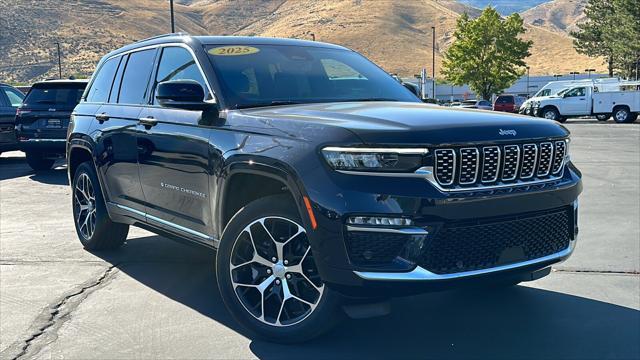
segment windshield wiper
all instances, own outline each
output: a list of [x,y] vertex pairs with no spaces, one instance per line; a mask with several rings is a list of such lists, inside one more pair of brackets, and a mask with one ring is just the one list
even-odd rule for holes
[[399,101],[399,100],[391,98],[379,98],[371,97],[373,98],[369,98],[349,99],[337,99],[331,102],[376,102],[380,101],[380,102],[384,101],[395,102]]
[[52,100],[37,100],[36,103],[49,104],[55,104],[56,102]]

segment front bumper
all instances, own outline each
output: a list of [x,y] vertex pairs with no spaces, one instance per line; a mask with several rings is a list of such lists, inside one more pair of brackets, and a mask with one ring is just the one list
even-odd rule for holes
[[[319,226],[311,236],[313,250],[321,277],[331,286],[343,292],[371,296],[390,290],[401,292],[417,292],[435,290],[484,281],[496,281],[504,277],[523,280],[530,279],[532,274],[568,258],[575,248],[578,229],[577,222],[577,199],[582,189],[579,171],[570,164],[561,179],[540,185],[524,187],[517,191],[510,189],[499,189],[458,194],[441,192],[418,179],[395,179],[393,194],[383,193],[382,188],[389,192],[389,180],[375,177],[358,177],[357,191],[351,191],[342,180],[345,175],[341,175],[337,182],[340,188],[332,194],[339,194],[340,203],[327,199],[314,199]],[[569,215],[566,231],[570,239],[555,251],[541,252],[541,256],[514,261],[502,261],[489,267],[456,271],[439,271],[423,266],[414,258],[402,255],[390,262],[382,262],[378,264],[366,264],[352,255],[353,249],[347,241],[350,232],[358,230],[345,224],[346,218],[355,214],[366,214],[372,216],[399,216],[413,219],[415,224],[412,228],[378,229],[389,233],[389,237],[371,238],[371,241],[385,241],[401,231],[407,236],[415,238],[435,236],[439,230],[449,224],[489,221],[495,222],[558,210],[565,209]],[[371,253],[370,258],[376,258],[376,253]],[[360,254],[365,248],[359,247]]]

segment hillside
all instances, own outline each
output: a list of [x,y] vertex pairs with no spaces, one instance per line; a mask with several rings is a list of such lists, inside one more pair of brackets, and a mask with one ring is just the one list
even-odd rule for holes
[[[244,1],[222,0],[178,0],[176,7],[176,21],[178,30],[194,34],[272,36],[310,39],[313,32],[317,40],[337,43],[360,51],[390,72],[406,75],[416,74],[423,65],[430,69],[431,59],[431,26],[437,27],[436,60],[439,69],[443,51],[451,44],[456,20],[460,13],[467,12],[474,16],[480,11],[452,0],[420,0],[404,1],[382,0],[342,0],[332,1],[300,0],[264,0]],[[156,0],[125,1],[121,0],[0,0],[0,6],[3,10],[0,16],[0,75],[0,81],[28,81],[57,76],[55,42],[60,41],[63,54],[63,72],[65,76],[73,74],[90,75],[99,58],[107,52],[132,41],[169,31],[168,1]],[[525,37],[535,41],[531,56],[528,60],[532,74],[564,73],[588,67],[602,68],[601,62],[576,53],[569,38],[563,33],[531,24]]]
[[569,32],[577,29],[576,24],[585,19],[584,9],[589,0],[555,0],[534,7],[521,13],[521,15],[527,23],[543,27],[555,31],[568,34]]
[[500,14],[505,15],[509,15],[513,13],[517,13],[522,12],[530,8],[541,4],[550,1],[548,0],[458,0],[462,3],[476,8],[482,9],[488,6],[494,7]]

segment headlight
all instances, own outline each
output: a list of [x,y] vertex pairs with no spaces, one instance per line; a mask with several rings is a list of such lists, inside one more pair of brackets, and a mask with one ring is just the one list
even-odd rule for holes
[[570,146],[571,140],[572,139],[569,138],[565,139],[566,147],[564,162],[566,164],[568,164],[569,163],[571,159],[570,154]]
[[325,159],[334,170],[352,171],[383,172],[412,172],[421,167],[423,160],[423,156],[428,153],[428,150],[423,148],[360,148],[326,147],[322,149],[322,153]]

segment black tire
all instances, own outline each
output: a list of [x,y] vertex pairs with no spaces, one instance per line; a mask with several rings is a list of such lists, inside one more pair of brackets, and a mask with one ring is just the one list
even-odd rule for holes
[[[231,220],[225,230],[217,253],[216,268],[218,285],[225,305],[236,320],[253,334],[273,342],[286,343],[302,342],[318,336],[332,328],[343,315],[339,310],[341,296],[322,283],[316,271],[312,251],[308,250],[309,243],[303,244],[306,238],[306,230],[302,234],[303,225],[296,207],[289,196],[276,195],[256,200],[240,210]],[[277,263],[273,263],[273,259],[267,259],[270,255],[279,256],[274,241],[268,236],[272,231],[280,244],[285,243],[281,252],[283,259],[277,259]],[[289,293],[313,303],[314,307],[304,304],[296,298],[281,299],[286,296],[285,287]],[[287,258],[295,265],[287,265],[283,271],[282,265]],[[236,284],[260,285],[264,288],[248,287]],[[295,228],[299,235],[290,237]],[[245,229],[249,229],[252,233],[251,238]],[[314,301],[309,295],[317,295]],[[302,275],[294,270],[297,266]]]
[[638,113],[631,113],[631,115],[628,122],[631,123],[636,121],[639,115]]
[[84,248],[88,250],[102,250],[118,248],[125,242],[129,229],[128,225],[114,222],[109,218],[104,199],[94,166],[91,162],[84,162],[78,166],[73,178],[72,187],[72,202],[74,223],[78,237]]
[[596,119],[599,121],[605,122],[606,121],[611,117],[611,114],[598,114],[597,116],[596,114]]
[[545,118],[545,119],[557,121],[562,122],[566,121],[566,119],[563,120],[558,111],[555,107],[545,107],[541,112],[541,117]]
[[45,158],[43,153],[39,152],[26,152],[26,160],[28,164],[33,170],[38,171],[50,170],[55,162],[55,159]]
[[636,119],[632,120],[632,115],[628,108],[625,106],[621,106],[614,109],[613,114],[614,121],[618,123],[627,123],[632,122]]

